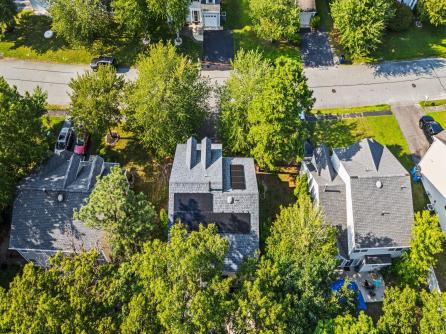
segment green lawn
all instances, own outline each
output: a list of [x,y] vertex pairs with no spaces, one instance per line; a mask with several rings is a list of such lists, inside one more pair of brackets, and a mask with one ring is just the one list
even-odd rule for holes
[[[395,117],[391,116],[367,117],[329,121],[318,122],[314,123],[314,137],[317,143],[324,143],[331,147],[344,147],[352,144],[361,139],[369,137],[373,138],[382,144],[387,146],[389,149],[398,159],[407,170],[412,168],[413,164],[408,146],[399,127]],[[427,200],[424,194],[424,191],[420,183],[416,184],[412,184],[414,207],[415,211],[421,210],[426,207]]]
[[169,170],[166,164],[152,159],[151,154],[136,141],[132,133],[125,131],[121,126],[112,130],[120,134],[120,140],[113,146],[105,145],[105,137],[101,138],[93,138],[91,150],[91,154],[98,154],[107,161],[112,162],[118,162],[124,168],[128,170],[134,170],[136,174],[135,190],[143,192],[147,194],[151,202],[157,207],[164,207],[168,199],[168,182]]
[[249,16],[249,11],[248,0],[226,0],[222,5],[222,11],[226,11],[227,15],[227,20],[223,27],[233,30],[235,52],[240,49],[251,50],[258,50],[262,52],[265,57],[273,60],[280,56],[284,56],[300,60],[300,53],[298,47],[285,42],[277,42],[271,43],[261,39],[256,36],[252,28]]
[[314,114],[340,114],[359,113],[371,111],[380,111],[391,110],[391,106],[387,104],[382,104],[380,105],[366,106],[347,108],[341,108],[319,109],[313,109],[312,112]]
[[375,55],[377,59],[383,58],[386,60],[399,60],[430,57],[446,57],[446,27],[442,27],[436,28],[424,22],[423,28],[420,29],[413,26],[407,31],[399,33],[388,32],[385,37],[383,44]]
[[297,175],[297,169],[290,168],[277,173],[261,173],[257,174],[257,178],[259,186],[260,206],[259,219],[260,217],[260,246],[262,251],[264,249],[265,241],[269,234],[271,226],[280,210],[282,206],[286,207],[295,202],[296,198],[293,193],[294,182]]
[[430,107],[446,105],[446,100],[442,99],[443,100],[433,100],[423,101],[419,102],[419,105],[423,107]]
[[428,115],[432,116],[442,127],[446,129],[446,111],[442,111],[438,112],[434,112],[428,113]]
[[[0,52],[3,56],[27,60],[33,60],[64,63],[89,63],[93,56],[97,56],[96,52],[80,48],[73,48],[63,39],[56,35],[50,39],[43,38],[43,33],[51,28],[51,17],[32,15],[28,12],[23,12],[19,16],[17,25],[14,32],[3,35],[0,34]],[[114,38],[114,45],[110,45],[105,53],[110,53],[115,55],[121,65],[129,66],[134,65],[140,54],[147,49],[140,40],[133,40]],[[178,48],[179,52],[188,56],[194,61],[201,56],[201,52],[202,44],[193,42],[189,37],[183,37],[183,45]],[[173,35],[167,34],[164,36],[158,36],[157,39],[168,40],[173,40]]]

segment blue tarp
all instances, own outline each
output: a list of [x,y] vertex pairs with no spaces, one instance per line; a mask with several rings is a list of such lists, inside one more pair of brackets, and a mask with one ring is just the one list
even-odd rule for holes
[[417,167],[416,166],[412,168],[410,172],[411,172],[412,178],[413,181],[416,182],[420,182],[421,178],[421,176],[418,170],[417,171]]
[[[350,289],[356,292],[358,297],[357,299],[358,305],[357,303],[357,308],[359,311],[363,310],[363,311],[367,310],[367,307],[364,298],[357,285],[355,282],[350,282],[348,286],[348,289]],[[339,279],[334,282],[333,282],[331,287],[332,291],[336,292],[340,290],[344,285],[345,284],[345,280],[343,279]],[[342,303],[342,298],[340,298],[339,302]]]

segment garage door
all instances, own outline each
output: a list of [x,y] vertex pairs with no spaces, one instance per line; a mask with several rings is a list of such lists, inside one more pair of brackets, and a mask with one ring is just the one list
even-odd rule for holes
[[213,14],[205,13],[204,15],[203,13],[204,25],[206,27],[219,27],[219,14]]

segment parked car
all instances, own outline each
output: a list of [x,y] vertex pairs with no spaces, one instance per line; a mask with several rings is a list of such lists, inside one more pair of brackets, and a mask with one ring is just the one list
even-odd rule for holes
[[99,67],[99,66],[106,65],[112,66],[117,69],[117,63],[116,58],[115,58],[111,56],[101,56],[97,58],[93,58],[90,64],[90,68],[94,71],[97,71]]
[[70,120],[65,120],[61,130],[58,137],[55,147],[54,151],[57,155],[58,154],[65,150],[71,150],[74,139],[74,131],[72,127],[72,124]]
[[422,129],[429,143],[432,143],[434,139],[432,138],[437,134],[444,130],[443,129],[439,123],[435,122],[435,120],[430,116],[424,116],[420,118],[419,123],[420,128]]
[[79,155],[84,155],[87,153],[90,142],[91,137],[89,133],[87,133],[83,136],[77,136],[74,149],[74,153],[78,154]]

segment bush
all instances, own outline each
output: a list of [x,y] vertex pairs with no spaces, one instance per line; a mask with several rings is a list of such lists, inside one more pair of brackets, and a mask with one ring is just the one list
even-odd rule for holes
[[310,24],[311,28],[316,29],[319,27],[321,19],[320,20],[320,16],[316,15],[315,15],[313,16],[312,16],[310,20]]
[[395,15],[389,22],[389,29],[393,31],[398,32],[404,31],[408,29],[412,23],[414,19],[414,15],[411,9],[406,5],[405,4],[394,1],[394,5],[395,9],[396,10]]

